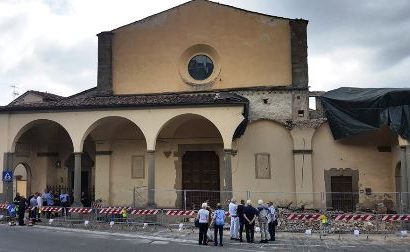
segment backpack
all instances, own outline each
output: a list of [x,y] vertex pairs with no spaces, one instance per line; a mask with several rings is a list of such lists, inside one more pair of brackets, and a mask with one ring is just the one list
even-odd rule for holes
[[224,225],[225,221],[225,214],[223,210],[216,210],[215,213],[215,224],[218,225]]
[[259,211],[259,215],[258,215],[260,223],[261,222],[268,222],[268,220],[269,212],[267,208],[263,207],[264,208],[260,208]]

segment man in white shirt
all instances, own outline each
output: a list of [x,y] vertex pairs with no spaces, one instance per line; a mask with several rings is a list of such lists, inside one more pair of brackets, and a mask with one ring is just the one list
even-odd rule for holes
[[238,240],[239,219],[239,218],[237,215],[237,206],[236,201],[233,197],[229,205],[229,212],[231,219],[230,232],[231,240]]
[[202,209],[199,210],[196,218],[198,219],[199,225],[199,245],[206,245],[208,244],[207,239],[207,234],[209,223],[208,224],[210,212],[207,209],[207,203],[203,203],[202,205]]
[[37,221],[40,221],[41,207],[42,209],[43,203],[43,199],[41,193],[36,193],[37,197],[36,199],[37,201]]

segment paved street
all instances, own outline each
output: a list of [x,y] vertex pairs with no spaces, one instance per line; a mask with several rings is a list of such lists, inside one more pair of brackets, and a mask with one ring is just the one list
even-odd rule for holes
[[47,227],[35,226],[37,227],[11,227],[4,225],[0,225],[0,252],[6,251],[85,251],[89,252],[96,251],[100,252],[105,251],[165,251],[169,252],[176,251],[287,251],[373,251],[408,251],[410,246],[410,237],[401,238],[394,235],[386,236],[380,235],[363,236],[356,238],[350,235],[326,237],[322,240],[317,236],[306,237],[302,234],[278,233],[278,240],[274,243],[265,245],[255,244],[243,244],[236,242],[230,243],[228,240],[223,248],[210,246],[197,246],[195,240],[196,234],[185,236],[181,236],[177,233],[169,234],[164,234],[153,232],[123,233],[116,233],[82,230],[73,230],[61,228]]

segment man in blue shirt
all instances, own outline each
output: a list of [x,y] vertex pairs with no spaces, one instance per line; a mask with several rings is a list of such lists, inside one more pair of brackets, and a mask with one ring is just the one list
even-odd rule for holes
[[[47,192],[43,195],[43,199],[44,199],[48,207],[49,206],[54,206],[54,197],[51,191],[48,192]],[[49,212],[51,211],[47,212],[47,218],[50,219],[51,212]]]
[[252,204],[251,200],[247,200],[247,205],[244,209],[244,214],[243,214],[245,221],[245,226],[246,238],[248,243],[254,243],[254,233],[256,217],[258,213],[258,212],[252,205]]
[[64,191],[62,191],[59,197],[61,205],[63,208],[63,215],[67,216],[68,212],[69,200],[69,195]]

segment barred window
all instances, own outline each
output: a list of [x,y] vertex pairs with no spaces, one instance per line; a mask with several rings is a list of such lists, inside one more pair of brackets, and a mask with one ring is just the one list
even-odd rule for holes
[[255,165],[256,179],[270,179],[271,177],[270,158],[270,154],[268,153],[256,153],[255,156]]
[[144,160],[144,156],[132,156],[132,171],[131,178],[144,179],[145,177],[145,171]]

